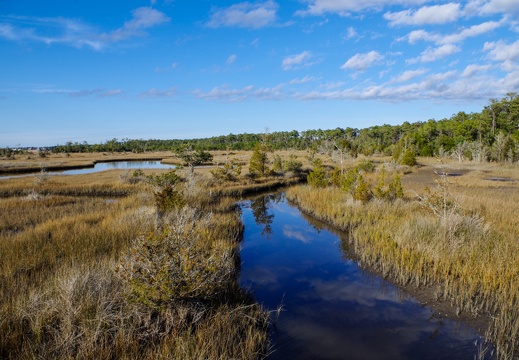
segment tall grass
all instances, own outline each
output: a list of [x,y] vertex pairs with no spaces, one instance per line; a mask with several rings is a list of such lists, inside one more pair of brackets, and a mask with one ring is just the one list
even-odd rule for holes
[[517,339],[519,338],[519,254],[518,229],[509,226],[516,224],[515,212],[502,210],[508,206],[510,210],[517,209],[517,199],[510,198],[503,204],[492,201],[492,192],[478,189],[476,198],[469,193],[454,189],[458,193],[461,208],[465,211],[448,212],[445,216],[437,216],[422,202],[413,200],[388,202],[376,199],[364,204],[355,200],[337,188],[318,189],[307,186],[299,186],[287,190],[287,198],[297,203],[302,210],[317,218],[349,232],[351,244],[363,265],[373,268],[399,284],[423,287],[436,287],[437,298],[449,300],[457,313],[473,316],[489,316],[491,320],[487,333],[489,339],[496,345],[498,357],[504,359],[513,358],[519,354]]
[[[172,297],[167,306],[156,308],[132,297],[131,284],[117,270],[131,258],[147,234],[157,237],[155,199],[151,190],[143,184],[120,184],[118,171],[95,176],[51,177],[41,183],[29,178],[9,179],[0,183],[0,269],[0,358],[11,359],[51,358],[62,359],[223,359],[234,358],[253,359],[263,357],[268,351],[268,314],[238,287],[235,274],[239,261],[237,248],[241,233],[241,225],[238,214],[232,211],[232,200],[216,199],[206,202],[207,196],[193,191],[190,195],[191,206],[207,220],[204,227],[195,226],[192,236],[200,240],[185,269],[197,266],[207,260],[201,255],[209,255],[208,270],[225,265],[227,275],[210,278],[211,282],[222,281],[223,292],[208,301],[186,301]],[[165,224],[174,225],[174,215],[164,215]],[[184,246],[179,250],[183,254],[190,249]]]

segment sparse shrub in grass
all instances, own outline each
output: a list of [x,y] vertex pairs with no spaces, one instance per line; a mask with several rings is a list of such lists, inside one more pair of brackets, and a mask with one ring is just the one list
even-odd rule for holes
[[363,177],[359,174],[356,181],[355,188],[353,194],[354,199],[362,201],[364,203],[370,200],[372,196],[372,193],[369,185]]
[[338,168],[334,168],[333,172],[330,175],[330,184],[335,187],[339,187],[338,188],[342,187],[343,175],[341,172],[342,171]]
[[315,159],[313,163],[313,168],[310,172],[307,177],[308,184],[313,187],[320,188],[326,187],[328,186],[328,182],[326,178],[325,173],[324,167],[321,160],[319,159]]
[[363,159],[358,163],[357,168],[362,171],[371,173],[372,172],[375,170],[375,166],[371,160],[367,159]]
[[395,175],[386,187],[386,175],[385,166],[382,166],[379,176],[379,181],[377,185],[373,190],[373,194],[376,198],[388,200],[394,200],[398,198],[404,198],[404,193],[403,188],[401,184],[400,175]]
[[280,155],[279,154],[275,154],[273,158],[272,163],[271,170],[276,173],[281,173],[283,170],[283,162]]
[[184,206],[185,202],[184,197],[181,192],[170,185],[166,185],[165,187],[159,190],[154,193],[157,208],[157,212],[162,216],[166,213],[176,208],[180,208]]
[[286,172],[294,172],[296,173],[300,171],[302,166],[302,162],[298,161],[295,155],[290,153],[288,161],[283,162],[283,170]]
[[168,186],[173,186],[180,182],[181,180],[180,176],[177,175],[176,170],[177,169],[172,169],[168,171],[168,172],[160,174],[159,175],[153,174],[146,176],[146,178],[149,184],[153,186],[162,187]]
[[206,304],[221,297],[232,281],[234,265],[231,248],[216,240],[208,238],[209,233],[208,229],[212,223],[213,214],[203,214],[190,207],[184,207],[175,210],[168,215],[168,222],[161,233],[153,233],[145,237],[138,238],[132,247],[130,253],[121,266],[119,271],[128,284],[130,291],[130,299],[153,309],[162,310],[176,302]]
[[415,152],[411,149],[407,149],[404,153],[402,157],[401,164],[404,165],[411,166],[415,166],[417,162],[416,161],[416,156]]
[[217,166],[210,171],[214,178],[218,180],[225,181],[236,181],[239,176],[241,175],[242,167],[240,164],[236,164],[231,160],[226,162],[221,166]]
[[358,167],[356,167],[347,171],[342,178],[342,190],[351,194],[353,198],[360,201],[365,202],[369,201],[373,197],[370,185],[366,181],[359,171]]
[[144,172],[140,169],[137,169],[132,172],[129,170],[125,171],[124,173],[120,174],[120,178],[123,183],[130,184],[134,184],[148,180]]

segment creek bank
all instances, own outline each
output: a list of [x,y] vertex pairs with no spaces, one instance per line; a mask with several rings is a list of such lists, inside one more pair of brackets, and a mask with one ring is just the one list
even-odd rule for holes
[[[440,297],[440,288],[438,284],[434,284],[427,286],[416,286],[412,284],[401,284],[395,279],[383,274],[375,267],[365,264],[361,264],[359,255],[352,247],[348,246],[348,249],[342,251],[347,251],[349,257],[358,263],[364,268],[375,275],[380,277],[388,281],[394,286],[417,300],[422,306],[426,306],[430,308],[435,312],[434,317],[440,319],[449,319],[464,323],[477,330],[477,332],[483,337],[491,322],[491,318],[487,315],[482,315],[475,317],[465,313],[458,313],[453,304],[449,301]],[[321,222],[337,232],[345,234],[350,231],[338,227],[332,222],[321,219],[313,213],[307,211],[298,204],[296,200],[292,200],[287,196],[288,202],[299,209],[303,215],[314,221]],[[344,241],[349,241],[349,236],[341,237]]]
[[[425,257],[420,258],[420,253],[414,253],[400,244],[391,231],[394,219],[402,219],[405,215],[401,209],[390,215],[392,220],[373,215],[372,211],[364,212],[360,203],[347,210],[341,209],[337,202],[348,201],[344,199],[328,199],[329,194],[325,192],[307,199],[305,191],[298,192],[291,189],[286,194],[288,199],[297,206],[300,211],[340,231],[345,231],[348,235],[348,243],[355,255],[356,261],[363,267],[394,284],[417,299],[420,303],[433,309],[439,318],[448,318],[465,323],[473,327],[483,336],[495,326],[490,311],[478,308],[464,297],[456,298],[456,286],[452,289],[446,286],[443,281],[454,281],[450,279],[445,280],[440,277],[436,278],[439,265],[432,260]],[[390,213],[388,205],[384,205],[380,207]],[[331,210],[328,214],[325,210]],[[376,223],[380,221],[383,225]]]

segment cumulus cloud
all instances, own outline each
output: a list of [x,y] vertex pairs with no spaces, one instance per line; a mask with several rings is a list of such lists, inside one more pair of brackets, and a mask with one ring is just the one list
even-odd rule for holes
[[310,51],[304,51],[298,54],[285,57],[282,61],[282,69],[286,71],[299,69],[310,66],[314,64],[313,57]]
[[132,19],[124,23],[122,27],[107,33],[99,33],[95,28],[80,21],[58,17],[54,18],[12,16],[3,18],[0,24],[0,37],[12,41],[32,41],[44,43],[50,45],[57,43],[64,44],[80,48],[85,46],[96,50],[100,50],[112,43],[116,43],[137,36],[141,36],[145,34],[144,30],[171,20],[164,14],[156,10],[149,7],[141,7],[132,11]]
[[361,1],[343,0],[306,0],[309,4],[306,10],[296,12],[296,14],[301,16],[314,15],[322,15],[328,13],[336,13],[342,16],[347,16],[354,12],[359,12],[365,10],[380,10],[387,6],[401,5],[405,6],[414,5],[420,5],[426,3],[428,0],[365,0]]
[[230,27],[253,28],[255,29],[265,27],[274,24],[276,20],[278,7],[277,3],[273,1],[268,1],[261,3],[255,3],[245,2],[233,5],[227,8],[221,9],[214,9],[210,19],[206,25],[213,28],[222,27]]
[[428,72],[428,70],[426,69],[419,69],[415,70],[409,70],[404,72],[397,76],[392,78],[391,81],[393,83],[400,83],[407,82]]
[[443,44],[455,43],[463,41],[467,38],[474,37],[484,34],[493,30],[503,25],[503,22],[490,21],[475,25],[468,28],[464,29],[460,32],[455,34],[451,34],[437,40],[438,43]]
[[485,74],[488,70],[492,69],[490,65],[485,65],[469,64],[464,70],[461,76],[467,78],[475,76],[477,74]]
[[434,47],[429,47],[421,53],[419,57],[408,60],[408,63],[427,62],[432,62],[443,58],[453,54],[462,51],[458,46],[451,44],[446,44],[438,47],[432,48]]
[[449,3],[443,5],[425,6],[417,10],[408,10],[397,12],[388,12],[384,14],[384,18],[389,21],[389,26],[402,25],[415,25],[438,24],[443,24],[456,21],[460,17],[461,13],[460,4],[454,3]]
[[469,1],[465,8],[465,12],[468,14],[486,15],[499,14],[510,14],[519,15],[519,7],[516,0],[469,0]]
[[424,30],[416,30],[412,31],[405,37],[399,40],[403,40],[407,39],[410,44],[414,44],[420,41],[433,42],[439,45],[459,43],[468,38],[475,37],[489,32],[503,26],[505,22],[503,20],[499,21],[490,21],[474,25],[468,28],[463,29],[456,33],[446,35],[442,35],[437,33],[428,32]]
[[501,66],[503,70],[508,71],[513,71],[519,68],[519,40],[515,41],[514,43],[508,44],[501,40],[496,42],[486,42],[483,49],[488,52],[488,58],[495,61],[501,62]]
[[380,54],[376,51],[372,51],[363,54],[361,53],[355,55],[346,61],[341,67],[341,69],[346,70],[364,71],[370,67],[379,64],[384,58],[384,56]]

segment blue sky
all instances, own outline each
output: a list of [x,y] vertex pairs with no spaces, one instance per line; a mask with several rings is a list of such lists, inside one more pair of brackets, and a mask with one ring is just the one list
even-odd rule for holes
[[454,1],[413,0],[318,0],[252,1],[126,0],[122,1],[76,0],[1,0],[0,8],[0,146],[46,146],[75,142],[99,143],[113,138],[150,139],[194,138],[247,132],[280,131],[360,127],[447,118],[459,111],[479,112],[494,97],[500,98],[509,92],[519,92],[519,0],[476,0]]

